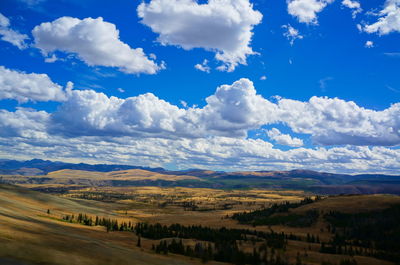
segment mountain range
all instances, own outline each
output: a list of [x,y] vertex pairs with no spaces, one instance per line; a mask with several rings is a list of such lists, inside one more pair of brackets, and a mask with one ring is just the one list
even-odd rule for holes
[[57,184],[62,185],[66,183],[85,187],[90,185],[113,186],[177,186],[230,189],[261,188],[302,190],[322,194],[359,194],[382,193],[400,194],[400,175],[368,174],[340,174],[320,172],[308,170],[274,171],[244,171],[230,172],[193,169],[178,171],[171,171],[160,168],[153,168],[137,166],[123,165],[99,164],[94,165],[81,163],[77,164],[36,159],[26,161],[8,160],[0,160],[0,181],[13,184]]

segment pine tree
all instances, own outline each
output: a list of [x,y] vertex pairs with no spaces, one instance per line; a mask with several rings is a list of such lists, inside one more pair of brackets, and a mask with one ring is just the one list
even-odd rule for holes
[[302,265],[301,256],[300,258],[300,254],[301,253],[297,252],[296,261],[296,265]]

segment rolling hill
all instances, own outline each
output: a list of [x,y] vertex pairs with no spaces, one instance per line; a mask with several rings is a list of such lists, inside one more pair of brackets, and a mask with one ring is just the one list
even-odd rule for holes
[[306,170],[229,172],[191,169],[180,171],[170,171],[160,168],[150,168],[122,165],[103,165],[75,164],[34,159],[27,161],[4,160],[0,161],[0,182],[5,183],[23,185],[35,185],[36,189],[39,184],[43,188],[47,188],[51,185],[78,186],[82,187],[103,186],[155,186],[172,187],[176,186],[187,187],[234,189],[258,188],[279,189],[293,189],[306,191],[319,194],[368,194],[381,193],[400,194],[400,175],[364,174],[336,174]]
[[[99,202],[62,198],[29,190],[16,186],[0,184],[0,264],[21,265],[41,264],[54,265],[109,265],[132,264],[136,265],[153,264],[157,265],[170,264],[178,265],[195,264],[200,264],[199,261],[183,257],[155,255],[149,251],[144,251],[135,246],[137,238],[133,233],[106,233],[104,227],[91,227],[59,221],[60,215],[68,213],[84,212],[88,214],[116,218],[112,206]],[[48,208],[50,213],[47,213]]]

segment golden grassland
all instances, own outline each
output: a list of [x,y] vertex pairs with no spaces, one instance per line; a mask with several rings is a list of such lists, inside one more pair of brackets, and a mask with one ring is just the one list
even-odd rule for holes
[[[135,247],[137,238],[133,233],[115,232],[106,233],[104,227],[90,227],[60,221],[60,217],[64,214],[83,212],[93,216],[97,215],[124,221],[129,219],[125,216],[121,216],[113,210],[114,206],[100,202],[62,198],[55,196],[40,193],[9,185],[0,185],[0,257],[21,260],[29,264],[83,264],[87,265],[96,264],[112,265],[117,264],[200,264],[199,260],[192,260],[186,257],[173,255],[165,256],[153,254],[150,250],[151,241],[143,239],[143,248]],[[47,215],[47,209],[51,211]]]
[[[254,229],[246,225],[241,225],[226,216],[231,214],[269,206],[272,202],[297,201],[308,195],[300,191],[280,191],[256,189],[244,190],[226,190],[194,188],[128,187],[96,187],[71,190],[63,195],[49,195],[10,185],[0,185],[0,258],[11,258],[34,264],[102,264],[106,265],[121,264],[200,264],[199,260],[171,254],[167,256],[156,254],[150,250],[152,244],[159,242],[142,238],[142,248],[136,247],[137,236],[129,232],[106,232],[104,227],[86,226],[61,221],[62,215],[84,213],[89,215],[116,219],[120,222],[133,222],[142,221],[166,224],[178,223],[186,225],[199,225],[215,227],[244,228]],[[341,196],[328,198],[290,211],[301,212],[316,208],[322,211],[338,210],[346,212],[363,211],[386,208],[395,203],[400,203],[400,197],[387,195],[362,195],[358,196]],[[345,256],[319,253],[319,244],[296,241],[289,241],[286,254],[294,264],[297,253],[301,253],[303,261],[307,264],[320,264],[322,260],[336,262]],[[325,225],[321,217],[316,224],[310,228],[292,228],[284,226],[272,226],[272,230],[304,236],[308,233],[319,235],[321,239],[328,239],[332,235],[324,230]],[[356,256],[357,263],[362,265],[391,263],[367,257]],[[195,211],[184,206],[189,203],[198,207]],[[257,230],[269,231],[270,227],[261,226]],[[251,250],[254,246],[244,244],[242,248]],[[193,243],[193,240],[185,240],[185,244]],[[213,261],[207,264],[220,264]],[[61,174],[66,177],[67,171]],[[48,208],[51,214],[46,214]]]
[[51,172],[46,175],[29,176],[11,175],[2,175],[1,178],[9,180],[27,179],[32,177],[37,178],[41,178],[52,179],[54,183],[63,184],[67,184],[74,180],[86,180],[90,182],[90,180],[96,181],[115,180],[128,180],[132,181],[143,180],[148,180],[152,181],[157,180],[171,181],[186,180],[195,180],[202,181],[202,179],[198,177],[185,175],[181,175],[165,174],[145,170],[137,169],[126,170],[106,172],[89,171],[77,170],[65,169]]

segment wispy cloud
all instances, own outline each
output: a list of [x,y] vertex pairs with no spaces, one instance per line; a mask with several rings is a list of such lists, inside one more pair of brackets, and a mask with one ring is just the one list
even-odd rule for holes
[[319,80],[319,85],[322,91],[325,91],[327,86],[328,81],[330,81],[334,79],[333,77],[326,77]]
[[392,87],[392,86],[387,85],[386,87],[390,90],[397,93],[400,93],[400,90]]
[[391,57],[393,57],[400,58],[400,52],[386,52],[388,53],[384,53],[384,55]]

